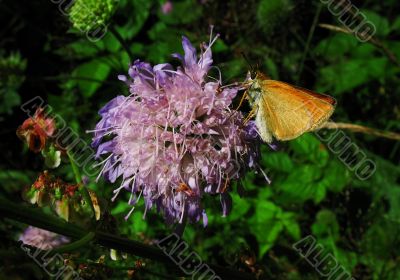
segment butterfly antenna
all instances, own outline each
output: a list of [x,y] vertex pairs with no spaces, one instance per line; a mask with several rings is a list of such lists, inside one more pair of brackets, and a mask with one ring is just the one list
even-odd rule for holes
[[261,64],[260,60],[258,60],[256,65],[256,69],[259,70],[260,70],[260,66]]
[[244,59],[247,63],[249,66],[251,72],[254,73],[255,71],[254,67],[253,67],[248,58],[244,52],[241,52],[241,56],[242,55]]

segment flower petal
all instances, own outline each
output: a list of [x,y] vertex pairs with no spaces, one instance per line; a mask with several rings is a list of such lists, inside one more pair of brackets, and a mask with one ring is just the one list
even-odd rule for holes
[[186,36],[182,36],[182,44],[184,51],[184,63],[185,67],[192,67],[192,66],[197,64],[197,57],[196,50]]

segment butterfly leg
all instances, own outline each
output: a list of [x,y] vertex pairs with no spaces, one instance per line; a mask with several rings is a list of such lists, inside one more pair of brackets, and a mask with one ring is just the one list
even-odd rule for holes
[[247,89],[243,94],[239,103],[239,104],[235,110],[238,111],[239,109],[242,105],[245,99],[248,98],[249,94],[248,96]]
[[247,124],[249,120],[255,116],[256,116],[256,112],[257,108],[255,107],[252,108],[252,109],[246,117],[244,121],[244,124]]

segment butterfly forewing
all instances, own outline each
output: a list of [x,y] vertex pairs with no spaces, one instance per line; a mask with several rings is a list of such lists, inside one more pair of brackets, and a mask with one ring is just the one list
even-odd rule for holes
[[333,98],[307,90],[295,87],[282,82],[271,80],[264,80],[260,82],[262,89],[262,93],[258,103],[259,108],[257,114],[256,121],[261,131],[263,127],[271,132],[273,136],[280,140],[289,140],[295,138],[308,131],[315,130],[327,120],[333,112],[335,101]]

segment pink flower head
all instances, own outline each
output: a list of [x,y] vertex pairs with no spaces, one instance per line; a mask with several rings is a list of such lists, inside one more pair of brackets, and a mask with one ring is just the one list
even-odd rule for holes
[[183,36],[184,55],[173,55],[181,60],[182,66],[174,70],[170,64],[152,65],[136,60],[129,70],[129,76],[119,76],[129,87],[131,95],[115,97],[98,112],[102,117],[94,132],[93,144],[97,149],[97,158],[106,153],[101,174],[114,183],[120,176],[123,182],[115,191],[114,200],[122,188],[131,191],[129,204],[133,205],[143,196],[145,201],[145,213],[153,206],[163,213],[168,223],[181,222],[186,219],[193,223],[201,219],[205,225],[207,218],[200,199],[205,194],[220,194],[223,214],[227,215],[231,208],[231,199],[229,195],[231,181],[239,179],[247,167],[257,167],[256,160],[258,156],[258,135],[254,131],[254,124],[244,125],[243,115],[238,111],[232,110],[230,106],[239,89],[235,86],[221,86],[221,80],[205,80],[212,63],[211,47],[217,38],[210,38],[209,44],[203,44],[201,53],[198,58],[196,51],[187,38]]
[[172,12],[173,8],[173,3],[170,1],[166,1],[163,5],[162,3],[161,9],[162,13],[166,15]]
[[29,226],[20,237],[19,240],[23,242],[24,244],[36,247],[43,250],[50,250],[70,242],[69,238],[65,237],[66,236],[61,235],[45,230],[31,226]]

